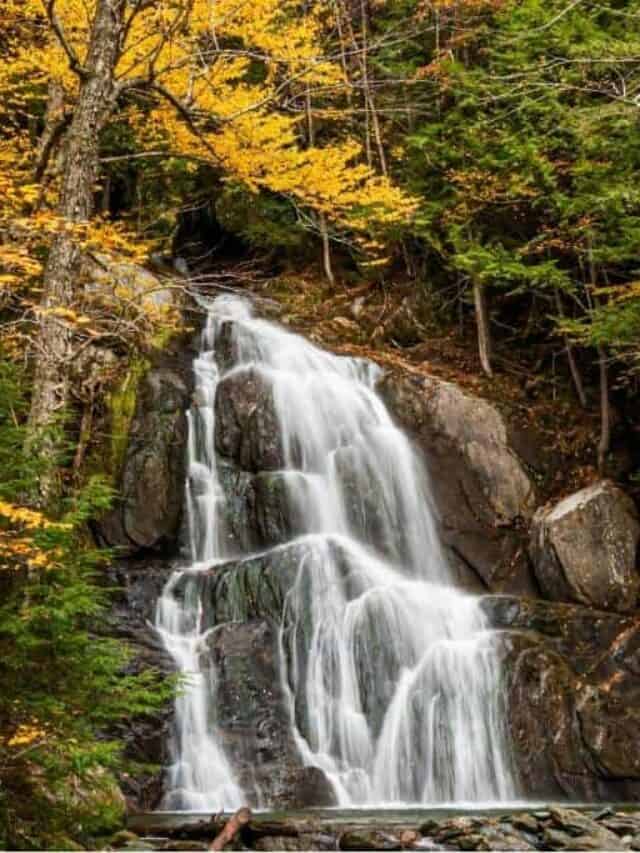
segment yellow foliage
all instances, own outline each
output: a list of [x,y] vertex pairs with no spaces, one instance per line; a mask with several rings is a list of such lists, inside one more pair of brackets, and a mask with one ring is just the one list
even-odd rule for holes
[[34,719],[31,723],[19,725],[7,742],[8,747],[24,747],[29,746],[42,739],[46,733],[44,729],[38,725],[38,721]]
[[[344,95],[349,85],[336,52],[327,48],[335,25],[332,4],[317,0],[304,4],[296,0],[156,0],[152,3],[125,4],[126,34],[115,72],[115,85],[145,92],[145,99],[123,99],[115,119],[127,122],[135,135],[137,153],[157,151],[195,163],[208,162],[226,178],[244,183],[252,191],[266,190],[289,197],[295,205],[320,211],[337,228],[352,232],[364,252],[369,234],[405,223],[415,211],[415,201],[364,163],[359,141],[342,136],[336,143],[308,147],[299,117],[287,108],[287,102],[310,86]],[[86,252],[143,263],[151,244],[129,227],[98,218],[89,223],[69,224],[56,216],[60,170],[52,168],[44,181],[34,181],[39,141],[33,130],[45,112],[51,82],[63,88],[60,115],[72,115],[81,82],[47,16],[44,0],[4,0],[0,25],[0,43],[5,59],[0,66],[0,235],[0,299],[11,299],[15,293],[30,311],[35,303],[43,258],[53,235],[62,229],[73,234]],[[97,0],[55,0],[56,22],[81,66],[88,55],[89,35]],[[81,300],[58,318],[89,334],[103,329],[106,309],[114,310],[115,289],[108,299]],[[147,328],[168,323],[165,313],[146,300]],[[328,103],[317,114],[338,116]],[[371,253],[380,262],[384,246]]]
[[72,528],[69,524],[51,521],[41,512],[0,500],[0,569],[16,570],[24,566],[33,569],[49,568],[53,566],[58,555],[55,548],[45,550],[38,545],[34,539],[34,534],[41,530],[68,530]]

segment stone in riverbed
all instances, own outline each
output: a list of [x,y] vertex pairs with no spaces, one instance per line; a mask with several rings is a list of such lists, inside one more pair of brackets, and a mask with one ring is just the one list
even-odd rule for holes
[[603,609],[624,612],[634,609],[637,603],[640,586],[640,576],[636,569],[636,554],[640,531],[637,511],[632,499],[610,481],[600,481],[566,498],[551,508],[542,508],[535,515],[531,532],[530,551],[536,576],[543,592],[550,599],[572,601]]
[[530,833],[534,834],[539,831],[539,821],[531,814],[524,813],[515,815],[512,820],[512,824],[514,828]]
[[613,813],[601,819],[599,822],[609,830],[620,836],[624,836],[628,834],[633,836],[640,832],[640,820],[637,815],[629,814],[617,814]]
[[393,851],[402,849],[399,838],[395,835],[380,830],[373,829],[369,830],[355,830],[344,832],[339,839],[339,849],[347,851],[365,851],[369,850],[382,851]]

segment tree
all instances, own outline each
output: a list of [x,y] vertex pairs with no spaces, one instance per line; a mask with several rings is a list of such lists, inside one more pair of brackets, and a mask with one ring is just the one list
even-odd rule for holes
[[[36,174],[42,180],[58,150],[59,166],[46,187],[35,190],[39,205],[46,193],[55,209],[48,223],[53,235],[43,274],[43,296],[35,310],[38,330],[30,424],[33,437],[69,409],[70,367],[78,353],[77,307],[90,316],[82,288],[82,262],[87,243],[98,244],[114,230],[95,218],[97,184],[100,178],[100,146],[108,126],[124,116],[137,139],[136,156],[161,156],[208,164],[224,176],[231,176],[255,192],[265,189],[291,199],[294,204],[315,210],[320,221],[363,235],[406,221],[413,211],[414,201],[359,160],[360,144],[348,136],[329,145],[304,145],[298,117],[286,114],[286,100],[292,84],[343,86],[340,65],[322,56],[322,32],[327,23],[320,3],[303,12],[295,1],[264,0],[250,5],[221,0],[212,6],[207,0],[129,3],[124,0],[100,0],[84,5],[75,0],[47,0],[43,8],[34,0],[21,7],[11,4],[13,18],[5,27],[17,26],[21,38],[8,37],[14,67],[22,77],[30,62],[39,92],[29,88],[29,99],[44,102],[45,86],[50,98],[43,136],[33,147]],[[3,82],[14,95],[22,88],[10,66]],[[26,232],[39,230],[42,221],[33,210],[23,223]],[[44,500],[55,492],[55,482],[40,484]],[[119,248],[129,248],[132,240],[119,233]],[[30,199],[17,199],[28,207]]]
[[[150,670],[137,677],[123,674],[130,656],[123,644],[107,637],[103,622],[108,592],[95,576],[108,555],[96,551],[87,540],[84,523],[92,513],[108,504],[110,492],[96,479],[66,504],[63,517],[55,520],[19,504],[20,495],[41,473],[42,457],[24,453],[24,418],[28,407],[23,376],[5,362],[0,364],[0,586],[2,590],[0,614],[0,845],[5,849],[46,849],[66,845],[70,835],[91,846],[90,837],[120,824],[122,808],[113,773],[125,767],[121,744],[106,736],[109,726],[125,717],[156,712],[171,696],[174,684]],[[89,797],[85,805],[78,790]]]

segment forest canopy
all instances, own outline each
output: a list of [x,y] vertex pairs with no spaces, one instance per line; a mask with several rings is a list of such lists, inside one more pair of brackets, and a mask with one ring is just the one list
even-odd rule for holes
[[[285,277],[291,293],[314,277],[328,299],[366,285],[393,305],[396,292],[418,304],[433,334],[471,336],[476,372],[491,382],[511,368],[544,388],[562,374],[562,392],[599,421],[591,463],[606,475],[616,422],[638,412],[640,318],[640,10],[629,0],[74,0],[3,0],[0,35],[0,578],[7,578],[0,627],[0,649],[18,647],[9,671],[17,704],[0,703],[0,810],[13,843],[31,844],[46,822],[52,832],[66,795],[47,807],[47,821],[30,817],[33,835],[20,837],[2,786],[18,766],[27,776],[46,772],[62,789],[72,776],[118,766],[118,748],[92,739],[127,705],[152,712],[154,703],[149,682],[119,678],[127,653],[115,641],[94,639],[90,626],[102,615],[109,596],[95,580],[102,558],[90,537],[86,522],[112,500],[120,443],[131,416],[130,392],[154,350],[190,329],[181,299],[215,278],[234,284]],[[57,686],[37,672],[37,659],[51,661]],[[115,697],[101,715],[93,709],[95,695]],[[19,672],[31,666],[28,690],[20,685]]]

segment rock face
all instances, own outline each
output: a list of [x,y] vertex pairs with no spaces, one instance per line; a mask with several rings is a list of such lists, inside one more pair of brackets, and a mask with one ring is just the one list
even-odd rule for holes
[[567,797],[582,800],[625,800],[640,797],[640,762],[638,758],[637,735],[640,725],[638,702],[640,695],[640,618],[633,616],[623,616],[579,606],[521,599],[508,596],[487,596],[483,602],[494,626],[504,629],[504,666],[509,712],[509,722],[523,790],[528,796],[543,798]]
[[533,514],[536,504],[536,491],[531,473],[532,463],[543,466],[529,442],[527,465],[514,447],[528,445],[525,437],[514,438],[504,418],[493,405],[482,399],[468,395],[454,384],[430,377],[393,373],[382,378],[378,390],[399,423],[409,431],[422,448],[430,472],[435,501],[441,517],[441,532],[454,561],[465,571],[467,582],[475,580],[475,585],[492,591],[535,594],[537,590],[526,556],[522,529]]
[[[443,539],[465,585],[488,594],[483,600],[492,624],[503,631],[504,688],[508,699],[509,721],[523,796],[618,800],[640,798],[640,617],[631,613],[637,602],[639,583],[634,562],[640,527],[632,502],[614,485],[603,482],[535,515],[538,477],[546,465],[533,440],[514,431],[496,407],[436,378],[393,374],[382,378],[379,390],[395,418],[421,446],[430,473]],[[266,376],[253,368],[229,371],[218,386],[214,407],[220,482],[227,497],[224,522],[230,553],[254,553],[200,572],[206,624],[214,626],[203,654],[217,673],[216,725],[253,806],[275,801],[287,808],[333,804],[331,787],[320,770],[304,767],[291,734],[288,708],[280,681],[279,638],[286,598],[310,549],[291,507],[284,463],[271,386]],[[170,674],[174,667],[153,627],[153,606],[172,569],[168,561],[152,559],[177,553],[184,490],[186,429],[185,412],[191,402],[191,352],[184,371],[175,362],[156,364],[142,380],[121,479],[123,499],[99,529],[102,540],[142,559],[115,565],[107,581],[122,588],[113,609],[113,631],[135,646],[131,672],[151,667]],[[576,817],[549,814],[544,820],[529,815],[505,825],[499,820],[461,825],[448,821],[423,834],[424,849],[570,849],[576,838],[590,850],[608,839],[609,849],[621,849],[603,826],[579,825]],[[353,525],[383,552],[395,546],[380,540],[379,496],[360,487],[358,458],[347,445],[336,452],[335,463],[346,485],[346,511]],[[172,707],[154,719],[125,721],[119,732],[129,756],[143,763],[166,764]],[[122,781],[129,802],[139,809],[157,806],[161,785],[159,772]],[[363,834],[359,827],[327,841],[331,849],[357,849],[364,844],[386,850],[402,846],[395,836]],[[227,369],[233,367],[232,336],[223,332],[218,339],[218,357]],[[285,655],[293,655],[295,633],[285,621],[283,636]],[[303,604],[297,618],[303,636],[307,617]],[[528,529],[534,518],[529,557]],[[385,654],[377,645],[367,653]],[[538,600],[541,591],[554,601]]]
[[[172,570],[171,564],[163,561],[147,561],[116,562],[105,575],[105,583],[115,591],[108,619],[110,633],[124,641],[132,652],[132,656],[125,670],[125,675],[156,671],[162,676],[174,675],[175,666],[160,637],[153,627],[155,604]],[[122,720],[110,734],[124,743],[124,754],[127,759],[147,768],[122,774],[119,781],[130,811],[148,810],[158,807],[162,791],[163,766],[169,759],[168,750],[173,714],[173,700],[168,700],[158,713],[150,717],[132,716]]]
[[632,500],[611,482],[601,481],[566,498],[550,509],[542,508],[535,515],[532,527],[530,549],[537,579],[544,594],[551,599],[577,602],[598,608],[624,612],[634,609],[637,605],[640,577],[636,569],[636,555],[640,531],[638,515]]
[[187,435],[186,413],[189,403],[190,390],[188,375],[168,367],[161,366],[150,369],[141,381],[124,464],[120,479],[120,501],[113,511],[98,524],[100,538],[108,545],[118,548],[121,553],[128,555],[150,552],[175,551],[184,498],[185,450]]
[[276,470],[284,467],[284,460],[274,408],[270,384],[257,370],[240,369],[229,374],[218,386],[215,403],[216,421],[216,449],[224,457],[232,460],[244,470],[254,472]]
[[251,805],[261,807],[271,803],[278,803],[279,808],[294,809],[310,805],[331,806],[335,804],[333,788],[319,768],[302,766],[293,735],[280,679],[276,630],[265,618],[248,621],[224,623],[210,635],[208,659],[213,663],[217,676],[216,723],[225,751],[238,775],[238,780]]

